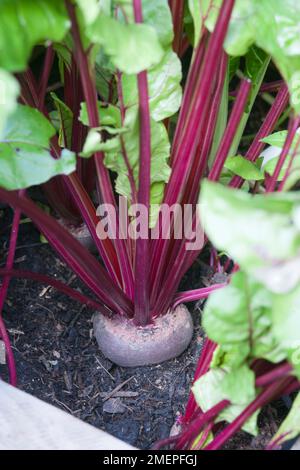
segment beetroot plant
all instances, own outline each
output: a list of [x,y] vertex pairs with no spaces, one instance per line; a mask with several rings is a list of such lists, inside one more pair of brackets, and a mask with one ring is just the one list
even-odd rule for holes
[[[11,277],[20,277],[48,284],[96,310],[94,328],[99,345],[107,356],[122,366],[155,363],[179,355],[187,346],[192,336],[192,321],[184,303],[210,296],[202,322],[208,336],[202,351],[181,434],[167,442],[179,448],[218,448],[237,430],[243,427],[254,432],[257,412],[267,401],[297,388],[299,372],[294,357],[298,317],[295,313],[299,276],[298,264],[298,195],[286,191],[296,187],[299,179],[297,130],[300,122],[300,81],[299,4],[294,0],[168,0],[3,0],[0,4],[0,200],[13,208],[14,214],[6,266],[1,269],[0,312],[3,308]],[[90,290],[90,297],[44,274],[13,269],[19,227],[22,213],[31,219],[58,254]],[[179,290],[181,280],[204,249],[210,253],[212,268],[232,276],[228,287],[218,284],[186,291]],[[265,100],[265,114],[249,144],[246,129],[254,107],[261,95]],[[5,344],[11,382],[16,383],[14,360],[5,325],[0,316],[0,333]],[[32,200],[30,186],[40,185],[52,210],[51,215]],[[74,235],[83,227],[88,230],[96,252],[96,257]],[[224,420],[231,423],[220,432],[217,423]],[[282,317],[282,303],[287,305],[286,319]],[[285,334],[281,337],[279,332],[285,320]],[[199,195],[204,178],[202,197],[198,206]],[[267,143],[272,150],[263,151]],[[278,190],[280,195],[267,194]]]

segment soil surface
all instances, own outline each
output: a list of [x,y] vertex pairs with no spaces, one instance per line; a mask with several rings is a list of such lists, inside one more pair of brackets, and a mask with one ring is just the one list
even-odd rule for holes
[[[141,449],[150,448],[155,441],[168,437],[177,415],[184,410],[203,339],[200,323],[201,312],[198,305],[190,304],[195,324],[194,336],[189,349],[178,358],[156,366],[131,368],[117,367],[101,354],[93,337],[92,324],[92,311],[51,288],[26,280],[12,280],[4,311],[4,319],[10,335],[17,365],[19,387],[23,390]],[[73,287],[88,293],[80,282],[57,256],[48,244],[41,243],[39,234],[29,222],[21,225],[15,264],[16,269],[25,269],[52,275]],[[262,449],[276,430],[278,421],[286,412],[285,404],[281,401],[274,406],[267,408],[260,420],[261,433],[259,438],[254,438],[241,432],[226,447],[233,449]],[[1,266],[4,265],[11,218],[10,210],[3,209],[0,220]],[[203,285],[203,278],[209,274],[198,261],[183,281],[182,289],[193,288]],[[118,397],[104,401],[104,396],[120,385]],[[6,366],[0,366],[0,377],[6,378]]]

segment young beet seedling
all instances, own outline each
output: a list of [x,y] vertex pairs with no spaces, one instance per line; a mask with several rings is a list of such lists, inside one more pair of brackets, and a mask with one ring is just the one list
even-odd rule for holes
[[[274,190],[283,161],[288,153],[299,121],[292,115],[284,149],[273,174],[266,182],[256,163],[265,144],[262,140],[272,132],[288,103],[288,88],[284,81],[272,85],[278,93],[261,127],[244,157],[236,156],[241,138],[270,61],[270,53],[290,86],[290,71],[266,31],[273,30],[267,22],[264,6],[270,2],[213,1],[196,3],[191,1],[183,9],[177,1],[145,0],[96,2],[77,1],[42,0],[38,2],[15,0],[19,13],[12,13],[7,2],[2,3],[0,9],[6,46],[0,58],[1,76],[5,99],[0,121],[1,141],[0,198],[15,209],[12,233],[6,267],[0,270],[4,280],[1,293],[2,308],[11,276],[18,276],[48,283],[98,311],[94,322],[96,337],[104,353],[117,364],[129,366],[156,363],[178,355],[187,347],[192,335],[192,320],[183,303],[206,297],[220,285],[178,293],[180,282],[201,251],[204,243],[197,210],[199,191],[203,177],[239,188],[247,178],[250,188]],[[95,295],[92,299],[55,280],[39,274],[13,270],[13,261],[21,212],[30,217],[58,253]],[[100,257],[100,262],[60,224],[31,200],[25,188],[42,183],[50,205],[73,224],[86,224]],[[181,89],[181,59],[187,50],[193,50],[182,94]],[[13,383],[15,379],[13,359],[5,327],[1,321],[1,334],[5,342]],[[46,46],[41,74],[37,73],[42,42]],[[229,85],[234,80],[241,80],[237,90],[229,97]],[[122,218],[124,203],[117,203],[117,194],[126,198],[125,225]],[[177,229],[180,225],[189,226],[179,237]],[[234,100],[227,120],[229,98]],[[282,18],[292,13],[282,7]],[[164,214],[166,208],[171,214],[166,221]],[[17,24],[19,33],[11,37]],[[33,9],[35,21],[31,22]]]

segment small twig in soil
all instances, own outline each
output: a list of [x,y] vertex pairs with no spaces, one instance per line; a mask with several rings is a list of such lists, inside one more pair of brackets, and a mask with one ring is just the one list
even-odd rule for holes
[[17,329],[11,328],[9,328],[8,331],[10,334],[15,335],[23,335],[26,334],[22,331]]
[[64,376],[64,381],[68,391],[68,393],[71,393],[73,386],[72,381],[68,372],[66,371],[64,371],[63,378]]
[[[113,396],[115,397],[113,398],[131,398],[139,396],[139,394],[138,392],[128,391],[118,391],[120,392],[115,392]],[[106,399],[107,399],[107,394],[111,392],[100,392],[96,395]]]
[[149,378],[147,378],[148,382],[155,388],[158,390],[162,390],[161,387],[157,386],[158,385],[153,384]]
[[77,277],[77,275],[75,274],[73,274],[69,277],[71,278],[67,281],[66,285],[70,286]]
[[133,376],[132,376],[117,386],[110,392],[107,394],[105,398],[103,398],[103,402],[116,395],[114,394],[119,391],[125,385],[135,377]]
[[38,303],[37,304],[36,302],[35,307],[37,307],[41,308],[45,310],[52,315],[53,319],[54,317],[53,311],[48,308],[45,306]]
[[81,411],[81,410],[72,411],[68,406],[59,400],[55,397],[53,397],[53,401],[58,404],[64,407],[67,411],[73,415]]
[[[39,295],[39,297],[43,297],[49,292],[53,289],[52,286],[48,286],[44,287]],[[74,273],[66,283],[67,286],[70,286],[77,277]]]
[[52,288],[51,286],[47,286],[43,288],[39,295],[40,298],[44,297]]
[[38,242],[34,243],[25,245],[20,245],[16,247],[16,251],[22,249],[36,248],[37,247],[46,244],[42,242]]
[[97,357],[96,356],[96,360],[97,362],[103,370],[107,373],[110,378],[114,381],[116,380],[112,375],[103,365]]

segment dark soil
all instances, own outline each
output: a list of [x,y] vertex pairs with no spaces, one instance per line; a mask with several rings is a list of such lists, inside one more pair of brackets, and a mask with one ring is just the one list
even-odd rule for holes
[[[93,311],[71,300],[53,289],[25,280],[12,280],[4,312],[4,317],[11,339],[17,365],[19,387],[23,390],[139,448],[149,448],[155,441],[167,437],[178,413],[183,413],[203,339],[200,327],[200,309],[192,305],[195,326],[194,338],[188,350],[178,358],[156,366],[127,369],[115,366],[101,354],[93,338],[91,322]],[[27,269],[52,275],[73,287],[85,291],[82,285],[65,265],[54,253],[49,244],[42,244],[38,233],[30,223],[22,225],[18,246],[15,265],[17,269]],[[259,438],[253,438],[242,432],[226,448],[245,449],[262,449],[276,430],[279,416],[287,412],[282,401],[275,407],[268,407],[261,421],[261,434]],[[197,263],[184,280],[182,288],[193,288],[202,284],[203,276],[207,276],[202,263]],[[1,260],[5,259],[9,231],[10,215],[6,209],[0,220]],[[121,397],[117,400],[103,402],[103,392],[109,392],[126,381],[120,392],[134,392],[135,396]],[[4,366],[0,366],[0,376],[5,378],[6,370]]]

